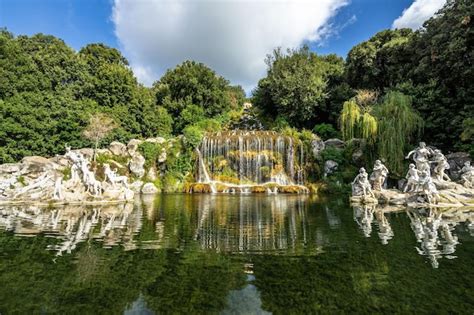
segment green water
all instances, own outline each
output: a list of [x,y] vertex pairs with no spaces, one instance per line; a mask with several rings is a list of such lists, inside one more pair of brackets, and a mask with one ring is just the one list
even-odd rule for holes
[[415,210],[387,213],[377,208],[351,208],[343,196],[322,201],[310,196],[254,196],[160,195],[154,199],[149,197],[124,206],[43,208],[33,207],[0,207],[0,314],[181,314],[220,313],[224,314],[393,313],[457,313],[474,314],[474,212],[450,211],[443,214],[427,210]]

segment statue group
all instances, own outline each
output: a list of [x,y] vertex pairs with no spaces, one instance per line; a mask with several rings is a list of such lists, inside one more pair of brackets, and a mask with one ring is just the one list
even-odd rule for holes
[[[439,197],[438,187],[447,187],[446,182],[451,182],[450,177],[444,172],[451,167],[441,150],[428,148],[424,142],[420,142],[419,146],[410,152],[405,158],[408,159],[412,158],[414,163],[411,163],[405,178],[406,182],[403,188],[403,193],[416,196],[428,204],[438,203]],[[352,182],[352,200],[367,203],[376,203],[378,198],[375,192],[379,192],[377,195],[380,195],[386,187],[386,180],[390,170],[383,164],[381,160],[376,160],[370,178],[364,167],[360,168],[359,173]],[[468,160],[461,170],[461,179],[460,184],[468,190],[474,186],[474,169]]]
[[[113,189],[117,189],[117,184],[123,185],[121,188],[128,190],[128,178],[125,176],[119,176],[115,170],[112,170],[108,164],[103,164],[104,172],[104,179],[102,182],[97,179],[95,172],[90,169],[91,168],[90,161],[79,152],[71,150],[72,149],[66,145],[66,152],[64,157],[70,161],[71,165],[71,174],[67,186],[82,187],[84,188],[86,193],[96,198],[100,198],[109,185]],[[64,195],[63,191],[65,184],[63,181],[63,177],[59,175],[56,176],[53,194],[53,199],[58,200],[64,200]]]

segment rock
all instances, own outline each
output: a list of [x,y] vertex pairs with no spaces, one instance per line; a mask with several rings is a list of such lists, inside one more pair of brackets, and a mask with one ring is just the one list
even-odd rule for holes
[[315,137],[311,142],[311,149],[314,157],[319,157],[322,150],[323,151],[325,149],[325,145],[324,141],[319,138],[320,137]]
[[167,154],[165,149],[163,149],[158,158],[158,162],[160,163],[164,163],[167,159]]
[[120,156],[125,156],[127,155],[127,151],[126,146],[122,143],[115,141],[111,143],[110,142],[109,149],[113,155]]
[[140,178],[144,176],[145,172],[144,166],[145,162],[145,158],[140,154],[137,151],[132,157],[132,158],[129,163],[129,168],[132,173],[136,176]]
[[141,189],[143,185],[143,181],[139,180],[136,181],[129,185],[130,189],[134,191],[136,193],[140,193]]
[[138,139],[132,139],[128,142],[127,147],[128,155],[133,156],[135,152],[137,152],[139,145],[143,143],[143,141]]
[[325,162],[324,167],[324,177],[325,177],[331,174],[335,171],[336,171],[338,167],[338,163],[332,160],[329,160]]
[[94,152],[95,151],[91,148],[84,148],[80,149],[72,150],[74,152],[82,154],[87,160],[92,160]]
[[403,189],[404,189],[407,182],[407,180],[403,178],[403,179],[398,180],[397,182],[397,186],[398,190],[403,191]]
[[108,149],[104,148],[106,149],[97,149],[97,155],[112,155],[112,152]]
[[447,172],[452,180],[459,180],[461,175],[460,172],[466,161],[471,161],[471,159],[469,153],[463,152],[457,152],[446,155],[447,160],[450,167],[447,171]]
[[148,183],[144,184],[141,190],[142,194],[154,194],[159,192],[158,188],[152,183]]
[[21,168],[21,164],[17,163],[6,163],[0,165],[0,173],[1,175],[17,173],[19,172]]
[[358,166],[362,166],[364,161],[364,154],[362,149],[360,148],[358,148],[354,150],[352,154],[352,159],[353,163],[357,165]]
[[53,169],[55,164],[48,159],[43,157],[37,156],[31,156],[27,157],[24,157],[21,162],[22,166],[21,172],[22,174],[33,173],[42,173],[47,171]]
[[340,149],[343,149],[345,146],[345,142],[339,139],[335,138],[331,139],[329,139],[325,141],[324,142],[325,146],[328,147],[332,147]]
[[148,179],[152,181],[154,181],[158,178],[157,177],[156,171],[154,167],[152,167],[148,170],[147,177]]
[[144,141],[146,142],[153,143],[162,144],[166,142],[166,139],[162,137],[157,137],[155,138],[149,138]]

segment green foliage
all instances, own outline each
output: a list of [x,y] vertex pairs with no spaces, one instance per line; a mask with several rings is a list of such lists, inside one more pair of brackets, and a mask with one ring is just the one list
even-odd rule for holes
[[65,143],[75,148],[92,146],[91,141],[81,136],[91,113],[102,112],[116,121],[120,126],[100,142],[104,143],[116,140],[125,142],[134,137],[148,137],[160,135],[167,135],[171,134],[172,119],[164,108],[157,106],[154,93],[138,84],[126,61],[117,50],[101,44],[87,45],[77,54],[61,40],[54,37],[41,34],[30,36],[15,36],[3,30],[0,33],[0,121],[0,163],[16,161],[27,155],[37,155],[48,156],[63,153]]
[[332,138],[336,138],[339,136],[339,132],[330,124],[322,123],[323,124],[318,124],[314,126],[313,131],[316,134],[324,140],[330,139]]
[[385,30],[378,33],[368,40],[353,47],[348,53],[346,65],[347,80],[350,85],[355,88],[372,89],[383,90],[384,87],[396,84],[408,69],[407,65],[411,62],[412,54],[409,44],[414,35],[411,29],[397,29],[395,30]]
[[186,61],[172,70],[168,70],[162,78],[154,84],[157,104],[166,108],[174,120],[174,125],[173,129],[175,133],[181,132],[187,125],[192,124],[206,117],[210,118],[240,107],[244,101],[245,95],[241,87],[234,87],[230,86],[228,81],[218,75],[212,70],[203,64],[190,61]]
[[344,152],[343,150],[332,147],[326,147],[321,153],[321,157],[323,162],[330,160],[337,162],[339,164],[343,163],[345,159]]
[[200,127],[192,125],[187,127],[183,130],[183,134],[185,138],[186,143],[188,143],[191,147],[196,148],[201,142],[204,135],[204,132]]
[[140,152],[145,159],[145,168],[148,169],[152,167],[156,166],[158,159],[162,152],[163,148],[163,147],[160,143],[142,142],[138,147],[139,152]]
[[401,175],[404,169],[403,160],[404,162],[404,154],[408,148],[408,145],[413,138],[420,135],[423,127],[423,120],[412,107],[412,100],[410,97],[398,92],[391,92],[386,95],[382,104],[375,109],[378,122],[379,130],[377,136],[377,146],[380,157],[386,161],[389,168],[395,173]]
[[306,46],[298,50],[289,50],[285,53],[280,49],[276,49],[266,60],[268,67],[267,76],[259,81],[258,86],[253,94],[253,101],[254,105],[262,109],[265,114],[275,118],[281,116],[293,126],[302,127],[309,125],[319,112],[324,110],[328,96],[329,88],[328,84],[331,76],[342,75],[343,69],[343,64],[342,59],[332,56],[321,57],[312,52]]

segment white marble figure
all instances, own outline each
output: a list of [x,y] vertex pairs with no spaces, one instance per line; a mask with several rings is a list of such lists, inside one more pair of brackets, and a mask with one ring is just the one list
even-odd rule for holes
[[413,161],[415,162],[417,170],[421,172],[426,171],[427,171],[430,176],[429,156],[430,157],[434,153],[432,149],[427,147],[425,143],[426,142],[419,142],[419,147],[409,152],[408,155],[404,158],[409,159],[412,154],[413,156]]
[[445,174],[445,170],[450,168],[449,164],[446,157],[441,152],[441,150],[436,149],[435,151],[434,149],[433,161],[430,162],[436,164],[433,173],[433,178],[439,181],[451,181],[451,180],[447,174]]
[[370,182],[372,183],[372,187],[374,190],[381,191],[385,182],[386,178],[389,173],[388,169],[387,168],[380,160],[376,160],[374,166],[373,171],[370,176]]
[[61,176],[57,176],[55,180],[54,188],[53,193],[53,199],[56,200],[61,200],[64,198],[63,193],[62,187],[63,177]]
[[81,157],[76,153],[72,151],[70,147],[66,145],[66,152],[64,156],[72,162],[71,171],[71,179],[69,179],[73,182],[76,182],[80,180],[79,174],[81,167]]
[[432,180],[431,176],[426,171],[422,171],[420,174],[419,180],[420,194],[425,197],[429,204],[435,203],[438,199],[438,191]]
[[472,166],[470,161],[466,161],[464,164],[463,168],[461,170],[461,183],[467,188],[472,188],[474,184],[474,167]]
[[126,188],[128,188],[128,180],[127,176],[121,176],[117,175],[116,171],[113,171],[108,164],[104,164],[104,170],[105,180],[110,182],[115,189],[115,183],[121,183]]
[[365,197],[369,196],[375,198],[375,196],[371,188],[370,182],[368,180],[368,175],[365,169],[366,168],[361,167],[359,171],[359,174],[357,175],[352,183],[352,195],[355,196],[361,196]]
[[416,191],[418,187],[419,177],[419,171],[418,171],[413,163],[409,164],[409,169],[406,176],[407,181],[403,191],[403,193]]

